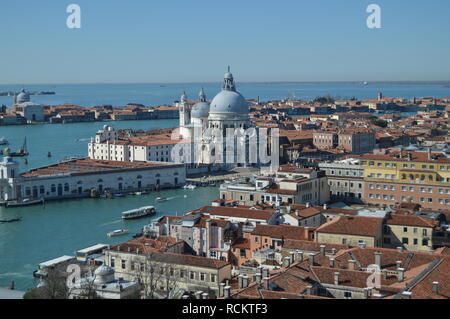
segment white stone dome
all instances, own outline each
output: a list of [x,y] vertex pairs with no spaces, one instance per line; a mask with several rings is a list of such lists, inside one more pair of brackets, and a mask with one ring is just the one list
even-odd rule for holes
[[249,110],[248,104],[244,97],[237,91],[226,90],[222,90],[220,93],[215,96],[211,103],[210,108],[210,113],[233,113],[248,114]]
[[194,118],[207,118],[209,114],[210,108],[210,104],[206,102],[197,102],[193,107],[191,111],[191,117]]
[[30,97],[28,93],[27,94],[23,88],[22,91],[17,95],[16,100],[17,103],[21,103],[30,102]]

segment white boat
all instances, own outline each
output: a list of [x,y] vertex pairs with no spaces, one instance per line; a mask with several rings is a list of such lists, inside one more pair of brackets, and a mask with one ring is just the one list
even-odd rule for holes
[[155,207],[153,206],[146,206],[136,209],[130,210],[123,212],[122,213],[122,219],[134,219],[143,217],[153,215],[156,213]]
[[108,238],[109,237],[112,237],[124,235],[129,233],[129,231],[127,230],[121,229],[119,230],[115,230],[111,232],[107,233]]
[[20,207],[36,205],[43,204],[45,202],[43,198],[37,199],[31,199],[27,198],[22,200],[12,201],[6,202],[6,206],[7,208]]
[[167,201],[167,198],[161,197],[157,197],[155,200],[159,202],[166,201]]
[[8,145],[9,144],[8,140],[7,140],[3,137],[1,137],[0,140],[0,145]]
[[188,184],[182,187],[185,189],[190,189],[190,190],[198,188],[197,187],[197,186],[193,184]]

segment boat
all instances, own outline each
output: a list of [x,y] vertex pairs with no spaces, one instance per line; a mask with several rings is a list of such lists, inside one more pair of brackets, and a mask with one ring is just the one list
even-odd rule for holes
[[118,229],[120,230],[115,230],[106,234],[108,235],[106,236],[111,237],[119,236],[123,235],[128,234],[129,231],[124,229]]
[[0,223],[7,223],[18,222],[22,220],[22,217],[17,217],[17,218],[2,220],[0,218]]
[[44,202],[45,202],[43,198],[37,199],[31,199],[27,198],[22,200],[12,201],[6,202],[6,207],[9,208],[20,207],[36,205],[40,204],[44,204]]
[[52,157],[52,156],[51,152],[48,152],[47,157],[50,157],[48,158]]
[[135,219],[144,217],[148,216],[153,215],[156,213],[155,207],[153,206],[147,206],[136,209],[130,210],[123,212],[122,213],[122,219]]
[[157,197],[155,200],[159,202],[166,201],[167,201],[167,198],[161,197]]
[[193,184],[188,184],[182,187],[185,189],[190,189],[190,190],[198,188],[197,187],[197,186]]
[[7,140],[3,137],[1,137],[0,140],[0,145],[8,145],[9,144],[8,140]]
[[14,152],[10,152],[9,156],[14,157],[21,157],[28,156],[29,154],[28,150],[27,152],[26,142],[26,138],[25,137],[23,145],[21,149],[18,150],[20,151]]
[[111,196],[115,197],[119,197],[117,198],[121,197],[125,197],[126,195],[122,193],[115,193]]

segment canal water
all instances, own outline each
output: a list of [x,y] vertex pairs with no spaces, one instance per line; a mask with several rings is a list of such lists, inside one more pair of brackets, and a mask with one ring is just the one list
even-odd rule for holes
[[[72,200],[46,203],[45,206],[38,206],[18,208],[8,208],[0,207],[0,219],[7,219],[22,216],[22,221],[16,223],[0,224],[0,287],[8,286],[13,279],[17,289],[25,290],[33,287],[37,284],[32,275],[38,263],[64,255],[73,255],[75,251],[98,243],[115,244],[130,239],[132,235],[139,232],[143,226],[162,215],[170,215],[183,214],[187,211],[207,205],[219,197],[218,187],[206,187],[193,190],[178,189],[161,191],[143,195],[131,195],[123,198],[105,199],[92,199]],[[123,221],[120,212],[148,205],[156,206],[157,214],[147,218]],[[130,233],[124,236],[110,238],[105,234],[116,229],[128,229]],[[164,197],[169,200],[162,202],[155,202],[156,197]]]
[[[31,274],[38,263],[64,255],[72,255],[77,250],[98,243],[114,244],[131,238],[132,234],[136,233],[153,219],[165,214],[174,215],[209,204],[219,196],[218,188],[211,187],[192,190],[176,189],[141,195],[133,195],[122,198],[106,199],[92,199],[72,200],[47,203],[43,206],[16,208],[8,208],[0,207],[0,219],[23,217],[21,222],[0,224],[0,287],[8,286],[13,279],[17,288],[25,290],[37,285]],[[179,120],[153,120],[151,121],[129,121],[113,122],[18,126],[0,127],[0,134],[10,141],[9,147],[14,150],[19,148],[23,142],[24,137],[27,137],[27,145],[30,153],[27,166],[22,158],[16,158],[22,171],[37,167],[54,163],[68,156],[87,156],[87,142],[103,125],[109,124],[117,128],[149,129],[175,127]],[[127,210],[153,204],[157,210],[157,215],[139,220],[121,221],[121,212]],[[129,229],[130,234],[122,237],[110,238],[106,236],[107,232],[118,229]],[[169,198],[164,202],[155,202],[156,197]],[[46,157],[48,152],[52,154],[51,158]]]

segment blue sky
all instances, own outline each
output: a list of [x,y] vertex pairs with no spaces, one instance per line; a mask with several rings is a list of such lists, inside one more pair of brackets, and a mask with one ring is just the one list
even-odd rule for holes
[[[195,82],[219,81],[228,64],[239,81],[307,81],[450,80],[450,0],[344,0],[281,0],[277,1],[255,0],[142,0],[122,1],[100,0],[1,0],[0,9],[0,84],[58,83]],[[382,11],[382,29],[368,30],[366,7],[372,3],[380,4]],[[66,7],[72,3],[80,4],[82,16],[82,29],[68,29]]]

